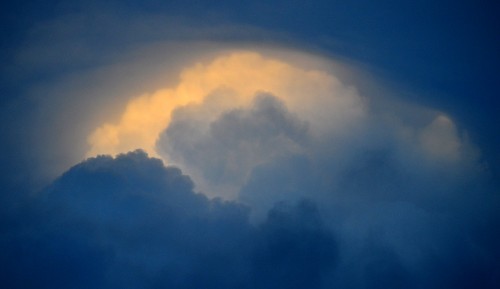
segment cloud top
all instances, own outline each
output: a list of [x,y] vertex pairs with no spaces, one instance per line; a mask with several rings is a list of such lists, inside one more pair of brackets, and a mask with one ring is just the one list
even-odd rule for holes
[[[139,148],[143,149],[152,155],[158,156],[154,146],[159,135],[169,125],[172,113],[176,108],[190,104],[200,104],[210,95],[223,93],[225,97],[216,99],[217,103],[211,104],[214,115],[228,108],[249,105],[255,93],[268,92],[285,101],[299,113],[307,115],[309,119],[325,123],[327,119],[333,125],[338,121],[359,117],[363,109],[360,98],[352,88],[343,86],[334,75],[317,69],[305,68],[251,51],[235,51],[220,54],[207,63],[197,63],[181,71],[179,83],[173,87],[159,90],[153,93],[145,94],[131,100],[117,123],[105,123],[95,129],[88,138],[91,147],[88,156],[100,154],[115,154]],[[330,111],[331,107],[336,107],[336,114]]]

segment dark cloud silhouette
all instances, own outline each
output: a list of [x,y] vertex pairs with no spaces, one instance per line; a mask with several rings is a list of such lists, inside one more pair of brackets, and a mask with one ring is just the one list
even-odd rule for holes
[[[249,221],[250,208],[240,203],[207,198],[204,194],[193,192],[193,182],[177,168],[163,166],[161,160],[150,158],[140,150],[112,158],[106,155],[89,159],[73,167],[41,192],[24,200],[15,210],[6,211],[0,229],[0,281],[7,288],[52,288],[56,287],[83,288],[298,288],[497,288],[499,271],[495,215],[483,212],[479,219],[465,215],[463,210],[437,211],[406,201],[377,201],[359,202],[355,206],[350,203],[315,202],[297,197],[273,204],[263,219],[257,223]],[[303,183],[294,182],[297,188],[321,190],[321,186],[311,186],[315,181],[313,174],[299,173],[311,170],[303,157],[292,157],[275,163],[295,169],[278,171],[284,176],[266,180],[271,190],[278,189],[291,175]],[[256,187],[248,186],[250,192],[266,187],[262,184]],[[272,170],[262,175],[273,178]],[[260,178],[254,174],[255,182]],[[300,180],[302,174],[307,180]]]
[[[318,288],[323,274],[331,269],[336,260],[336,241],[322,223],[318,212],[312,204],[303,203],[288,207],[281,206],[271,211],[267,220],[259,226],[248,223],[248,208],[243,205],[218,199],[209,200],[204,195],[194,192],[191,180],[178,169],[164,166],[160,160],[148,158],[144,152],[137,151],[114,158],[103,156],[90,159],[72,168],[31,200],[32,208],[17,214],[18,226],[2,226],[0,279],[7,288],[50,288],[58,287],[81,288],[166,288],[276,288],[297,288],[297,284],[311,284],[313,288]],[[304,263],[309,264],[304,271]]]
[[296,207],[291,208],[284,203],[279,203],[269,211],[268,220],[260,227],[263,233],[258,242],[257,249],[252,256],[254,272],[253,279],[255,284],[252,288],[322,288],[323,276],[329,274],[337,259],[337,246],[335,238],[324,231],[318,229],[323,227],[322,221],[314,204],[307,201],[300,201]]

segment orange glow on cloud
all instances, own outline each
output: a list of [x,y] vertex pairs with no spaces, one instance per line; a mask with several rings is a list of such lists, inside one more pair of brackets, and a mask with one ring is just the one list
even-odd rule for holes
[[452,161],[457,161],[460,157],[460,150],[462,145],[455,124],[447,117],[443,115],[440,115],[429,125],[423,129],[419,136],[422,147],[431,155],[434,157],[438,157],[445,160]]
[[[152,156],[159,157],[154,147],[159,135],[169,124],[172,112],[178,107],[190,104],[199,104],[208,96],[222,91],[230,96],[217,103],[218,109],[240,107],[248,104],[256,93],[261,92],[271,93],[284,101],[291,110],[299,114],[312,123],[345,123],[362,115],[364,109],[360,98],[354,89],[346,87],[330,73],[324,71],[301,68],[277,59],[267,58],[258,53],[249,51],[238,51],[216,57],[213,61],[207,64],[198,63],[182,71],[179,83],[174,87],[159,90],[153,93],[143,95],[131,100],[117,123],[105,123],[94,130],[88,138],[90,146],[87,156],[102,154],[116,154],[140,148]],[[221,112],[215,109],[214,113]]]

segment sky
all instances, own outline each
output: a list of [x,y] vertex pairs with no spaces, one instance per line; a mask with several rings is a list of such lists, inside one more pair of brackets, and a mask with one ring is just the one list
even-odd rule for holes
[[7,288],[457,288],[498,288],[500,284],[500,216],[498,131],[499,115],[497,72],[500,62],[499,10],[492,1],[301,1],[69,1],[19,1],[0,4],[0,127],[0,282]]

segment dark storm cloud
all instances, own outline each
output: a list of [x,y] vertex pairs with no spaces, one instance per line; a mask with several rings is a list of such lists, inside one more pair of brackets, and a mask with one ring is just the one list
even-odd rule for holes
[[336,262],[337,250],[336,241],[323,224],[314,205],[304,202],[294,206],[280,205],[271,211],[267,220],[257,227],[248,223],[248,207],[232,202],[225,202],[218,199],[210,200],[203,195],[193,192],[193,182],[176,168],[164,167],[160,160],[148,158],[144,153],[138,151],[114,158],[103,156],[90,159],[72,168],[31,200],[32,207],[16,212],[17,227],[11,223],[2,225],[1,267],[0,276],[2,284],[10,288],[52,288],[57,287],[92,288],[197,288],[295,288],[297,284],[319,289],[324,274],[330,272]]

